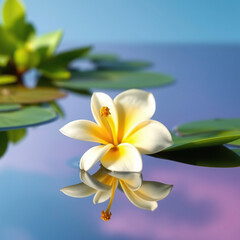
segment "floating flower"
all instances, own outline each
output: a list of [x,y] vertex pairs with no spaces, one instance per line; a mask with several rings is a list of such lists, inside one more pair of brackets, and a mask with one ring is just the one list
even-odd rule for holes
[[156,105],[154,97],[151,93],[141,90],[132,89],[125,91],[120,94],[113,100],[106,94],[99,92],[93,94],[91,101],[91,110],[96,123],[85,120],[76,120],[65,125],[60,131],[67,136],[75,139],[96,142],[102,144],[88,150],[82,157],[80,163],[80,168],[86,171],[90,169],[96,162],[100,161],[104,167],[112,171],[139,172],[142,170],[142,161],[141,154],[152,154],[160,151],[172,145],[172,138],[170,133],[166,127],[159,122],[150,119],[153,115],[155,111]]
[[112,214],[110,210],[114,197],[116,189],[119,184],[127,197],[136,207],[152,211],[156,209],[158,205],[157,202],[168,196],[172,189],[173,185],[170,185],[158,182],[148,181],[142,181],[142,175],[139,173],[113,172],[108,171],[102,167],[99,171],[92,175],[91,175],[84,171],[80,171],[80,178],[83,182],[81,183],[63,188],[61,191],[65,194],[71,197],[81,198],[89,196],[95,194],[93,200],[94,204],[105,202],[109,199],[109,204],[106,210],[102,212],[101,218],[105,221],[110,220]]

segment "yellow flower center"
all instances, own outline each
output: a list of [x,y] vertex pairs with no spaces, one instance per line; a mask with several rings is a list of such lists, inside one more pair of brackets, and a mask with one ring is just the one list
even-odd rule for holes
[[101,116],[108,117],[106,116],[111,115],[110,110],[108,107],[104,106],[100,109],[100,112]]
[[108,207],[107,207],[106,211],[102,211],[101,214],[101,216],[102,220],[107,221],[109,221],[111,218],[112,213],[110,211],[111,206],[114,198],[115,192],[117,185],[117,179],[114,179],[113,182],[112,188],[112,192]]

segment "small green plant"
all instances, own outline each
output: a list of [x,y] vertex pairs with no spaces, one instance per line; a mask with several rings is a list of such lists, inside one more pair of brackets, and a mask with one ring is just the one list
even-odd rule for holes
[[90,51],[91,47],[80,48],[58,54],[56,54],[56,50],[62,38],[63,32],[60,30],[41,36],[37,36],[33,24],[27,22],[25,9],[20,0],[8,0],[3,4],[2,17],[3,23],[0,27],[0,74],[1,72],[0,80],[0,84],[4,84],[16,82],[22,84],[23,84],[23,80],[22,76],[30,69],[35,68],[44,76],[49,78],[66,79],[70,78],[70,73],[66,68],[72,60],[82,57]]
[[[12,84],[14,83],[24,85],[23,76],[30,69],[37,69],[42,77],[39,81],[41,85],[65,88],[73,91],[86,90],[90,88],[139,88],[155,86],[159,86],[171,83],[173,79],[165,75],[156,73],[136,72],[151,65],[147,62],[143,61],[122,61],[116,55],[106,54],[96,54],[90,56],[91,46],[81,47],[58,53],[57,48],[62,38],[63,32],[59,30],[40,36],[37,35],[34,26],[26,20],[26,12],[23,3],[19,0],[6,0],[3,6],[2,13],[2,17],[3,23],[0,27],[0,85]],[[82,73],[79,69],[71,69],[70,64],[72,61],[80,58],[84,58],[93,64],[93,71],[86,72]],[[63,83],[61,80],[70,80]],[[46,79],[49,79],[46,85]]]

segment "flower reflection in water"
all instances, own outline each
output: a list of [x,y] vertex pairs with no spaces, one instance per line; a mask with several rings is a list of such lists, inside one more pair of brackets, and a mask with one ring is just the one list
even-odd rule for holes
[[102,212],[101,218],[105,221],[110,220],[112,214],[110,210],[114,197],[116,189],[118,188],[122,190],[132,204],[139,208],[153,211],[158,207],[157,201],[161,200],[166,197],[170,193],[173,186],[159,182],[149,181],[143,181],[141,173],[113,172],[108,170],[101,166],[101,167],[95,174],[91,175],[87,172],[82,170],[80,172],[80,178],[83,182],[78,184],[69,186],[62,189],[61,190],[63,193],[71,197],[81,198],[89,196],[95,194],[93,200],[93,204],[102,203],[110,199],[108,206],[106,210]]

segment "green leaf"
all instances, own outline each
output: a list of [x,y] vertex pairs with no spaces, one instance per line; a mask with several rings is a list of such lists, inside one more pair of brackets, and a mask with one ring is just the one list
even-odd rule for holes
[[60,117],[64,117],[65,115],[65,114],[63,110],[59,104],[56,103],[58,102],[52,101],[54,102],[50,102],[50,106],[57,112]]
[[11,58],[7,55],[0,55],[0,67],[6,67],[10,59]]
[[206,147],[189,149],[173,151],[169,151],[165,152],[165,151],[157,153],[158,154],[149,155],[158,158],[170,160],[187,164],[199,166],[210,167],[239,167],[240,165],[240,149],[236,151],[236,150],[233,151],[223,146],[216,146],[212,147]]
[[58,89],[46,87],[40,87],[32,89],[26,89],[28,88],[13,86],[15,87],[1,87],[0,90],[0,103],[14,103],[29,104],[42,103],[52,101],[59,98],[65,97],[66,95],[65,93],[58,90]]
[[55,111],[54,110],[50,108],[38,107],[26,107],[21,110],[9,112],[0,113],[0,131],[4,131],[14,129],[30,127],[39,125],[47,123],[53,121],[57,119],[57,115]]
[[4,85],[17,82],[17,77],[13,75],[0,75],[0,85]]
[[13,143],[15,144],[24,138],[26,134],[26,130],[24,127],[23,129],[19,129],[9,130],[7,132],[8,140]]
[[66,67],[68,66],[70,62],[74,60],[82,57],[86,55],[91,49],[91,47],[89,46],[87,47],[74,49],[67,51],[62,52],[48,59],[44,62],[42,64],[40,67],[40,68],[43,66],[52,66],[52,65],[57,67],[61,66],[62,67]]
[[29,43],[30,47],[34,50],[38,51],[41,55],[43,57],[47,57],[52,56],[59,44],[61,40],[63,34],[64,33],[60,30],[54,32],[46,34],[42,36],[38,37],[37,36],[31,39],[31,40]]
[[20,104],[0,104],[0,113],[3,112],[7,112],[11,111],[20,110],[22,108]]
[[13,55],[14,52],[18,45],[18,42],[14,36],[1,26],[0,27],[0,54],[5,55]]
[[0,157],[2,157],[6,151],[8,146],[8,138],[6,132],[0,132]]
[[227,144],[235,146],[237,147],[240,147],[240,139],[239,139],[237,140],[236,140]]
[[23,44],[29,40],[29,39],[35,35],[35,30],[33,25],[29,23],[27,23],[23,20],[19,20],[15,22],[15,23],[9,30],[15,37],[18,41],[22,42],[22,44]]
[[240,155],[240,149],[239,148],[237,149],[232,149],[233,153],[234,151],[239,157]]
[[51,79],[56,80],[60,80],[69,79],[71,77],[71,73],[67,70],[61,67],[55,66],[51,66],[52,65],[48,66],[42,66],[42,67],[38,69],[42,74],[44,76]]
[[204,147],[215,146],[225,144],[231,142],[240,138],[240,131],[227,131],[225,132],[210,133],[204,134],[200,134],[198,135],[181,137],[177,136],[171,136],[173,137],[174,145],[164,150],[165,151],[174,151],[178,150],[195,148]]
[[39,63],[40,61],[40,57],[38,53],[30,50],[26,48],[18,48],[14,53],[14,58],[15,64],[16,64],[18,69],[24,71],[29,69],[32,68],[36,67]]
[[144,72],[112,71],[95,71],[91,72],[72,72],[72,76],[71,80],[67,81],[56,81],[54,84],[59,87],[63,87],[69,89],[73,89],[77,90],[79,89],[100,88],[120,89],[133,88],[141,88],[161,86],[169,84],[173,82],[173,78],[169,76],[161,74],[155,73]]
[[17,21],[20,19],[24,19],[25,15],[25,10],[21,1],[19,0],[6,0],[6,1],[3,7],[3,20],[4,24],[6,27],[10,27],[14,25],[16,21]]
[[72,89],[64,88],[64,89],[76,94],[78,94],[86,96],[91,96],[92,94],[92,92],[90,90],[86,89]]
[[127,71],[134,70],[138,70],[146,68],[151,66],[151,63],[144,61],[104,61],[98,61],[100,62],[96,63],[97,68],[101,70],[129,70]]
[[215,119],[200,121],[191,122],[183,124],[177,127],[176,130],[179,134],[184,135],[189,135],[203,133],[213,132],[222,131],[235,130],[239,130],[240,132],[240,119],[238,118],[234,118],[230,119]]

